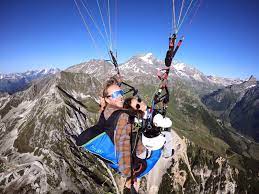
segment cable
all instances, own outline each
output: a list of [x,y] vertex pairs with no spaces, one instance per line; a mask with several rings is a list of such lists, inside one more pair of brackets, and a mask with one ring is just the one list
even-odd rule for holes
[[193,20],[197,14],[200,7],[201,7],[202,1],[203,0],[199,0],[199,3],[191,19],[189,24],[192,24]]
[[175,4],[174,0],[172,0],[173,6],[173,11],[172,9],[173,13],[173,22],[172,26],[174,30],[175,33],[177,30],[176,22],[175,9]]
[[74,0],[75,3],[79,13],[83,21],[84,25],[90,36],[96,50],[98,53],[99,50],[95,40],[94,39],[88,26],[86,22],[84,17],[83,16],[79,7],[76,1],[77,0]]
[[179,25],[182,13],[183,7],[185,0],[182,0],[182,2],[179,16],[177,24],[178,27]]
[[187,13],[188,13],[193,2],[193,0],[191,0],[191,1],[184,16],[179,26],[178,27],[177,33],[178,32],[182,25],[186,17]]
[[[96,0],[98,6],[99,12],[101,16],[102,23],[105,31],[107,41],[108,40],[109,40],[108,34],[106,28],[105,22],[104,21],[102,12],[99,4],[99,0]],[[110,42],[109,45],[110,47]]]
[[110,38],[110,49],[112,52],[112,40],[111,35],[112,31],[111,30],[111,26],[110,13],[110,2],[109,4],[110,0],[108,0],[108,18],[109,24]]
[[105,38],[103,34],[95,21],[91,14],[89,10],[84,3],[83,0],[81,0],[82,5],[83,5],[87,12],[87,13],[91,19],[94,25],[100,34],[103,39],[105,44],[106,44],[106,47],[108,47],[108,42]]
[[[115,0],[115,4],[114,9],[115,7],[115,11],[114,14],[115,12],[114,25],[114,48],[117,49],[117,42],[118,36],[117,38],[118,30],[118,19],[117,21],[118,13],[118,0]],[[117,56],[117,53],[116,54]]]

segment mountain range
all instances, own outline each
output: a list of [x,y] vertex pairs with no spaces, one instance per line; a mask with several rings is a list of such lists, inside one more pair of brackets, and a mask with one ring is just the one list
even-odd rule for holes
[[[90,61],[72,66],[63,71],[33,81],[26,90],[12,94],[2,93],[0,99],[0,193],[117,193],[123,185],[122,178],[100,160],[75,145],[74,136],[96,123],[98,119],[98,99],[105,80],[116,73],[112,64],[102,60],[90,60]],[[175,61],[172,67],[169,78],[170,101],[168,105],[167,115],[173,122],[172,129],[174,156],[168,159],[162,158],[151,172],[140,180],[139,193],[255,193],[259,193],[258,181],[259,157],[259,145],[253,139],[246,135],[242,135],[243,131],[235,127],[241,119],[250,118],[250,115],[257,116],[258,95],[256,87],[252,86],[245,81],[207,76],[198,70],[185,64]],[[159,69],[163,68],[163,62],[155,58],[152,54],[148,54],[135,56],[119,66],[120,71],[126,82],[137,88],[142,99],[149,103],[159,83],[156,75]],[[215,91],[227,91],[231,89],[235,98],[228,103],[223,101],[228,98],[220,98],[223,105],[219,106],[213,99],[218,99],[214,93],[219,94]],[[247,113],[245,117],[239,118],[231,115],[240,114]],[[242,124],[242,129],[248,126]],[[258,127],[256,122],[252,125]],[[246,109],[247,105],[252,108]]]
[[0,92],[6,92],[10,94],[12,94],[18,91],[21,91],[29,87],[29,86],[33,80],[39,79],[47,76],[52,75],[60,71],[61,70],[57,69],[52,68],[50,69],[32,70],[24,72],[25,73],[18,73],[4,74],[0,74]]

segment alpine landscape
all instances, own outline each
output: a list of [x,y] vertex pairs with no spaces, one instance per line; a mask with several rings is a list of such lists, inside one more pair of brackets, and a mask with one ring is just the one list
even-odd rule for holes
[[[74,137],[97,122],[99,115],[99,98],[104,82],[111,76],[115,75],[114,66],[105,60],[92,60],[69,67],[63,71],[57,70],[33,71],[33,79],[29,72],[15,76],[1,74],[0,86],[0,193],[92,193],[119,193],[123,184],[120,176],[102,161],[81,148],[76,146]],[[259,82],[252,76],[246,80],[207,76],[194,67],[178,61],[174,61],[169,76],[170,99],[167,116],[171,118],[173,124],[171,132],[173,137],[174,153],[173,158],[161,158],[158,163],[151,172],[140,180],[139,193],[148,194],[157,193],[161,194],[180,193],[259,193]],[[149,104],[159,82],[156,71],[164,66],[164,61],[160,60],[150,53],[135,56],[119,66],[122,75],[124,80],[138,89],[140,97]],[[36,72],[42,73],[37,77]]]

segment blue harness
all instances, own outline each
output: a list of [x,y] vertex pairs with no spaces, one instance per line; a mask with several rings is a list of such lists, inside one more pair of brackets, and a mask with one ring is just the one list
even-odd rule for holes
[[[119,166],[119,157],[120,153],[116,152],[114,141],[114,131],[116,130],[117,122],[121,114],[121,113],[125,113],[129,114],[129,119],[132,120],[133,116],[128,110],[118,110],[113,112],[111,116],[106,120],[102,112],[98,123],[95,125],[85,130],[77,137],[76,142],[77,145],[83,147],[87,151],[93,154],[104,161],[112,168],[117,171]],[[135,173],[135,177],[139,178],[145,175],[152,169],[159,159],[161,155],[161,149],[152,151],[150,157],[145,159],[140,159],[134,154],[134,162],[133,166]]]

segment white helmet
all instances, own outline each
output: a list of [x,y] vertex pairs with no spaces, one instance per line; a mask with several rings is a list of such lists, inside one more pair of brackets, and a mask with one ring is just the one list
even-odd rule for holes
[[158,136],[149,138],[147,137],[142,133],[142,142],[145,147],[149,150],[157,150],[161,148],[162,148],[166,141],[166,140],[163,134],[159,134]]

